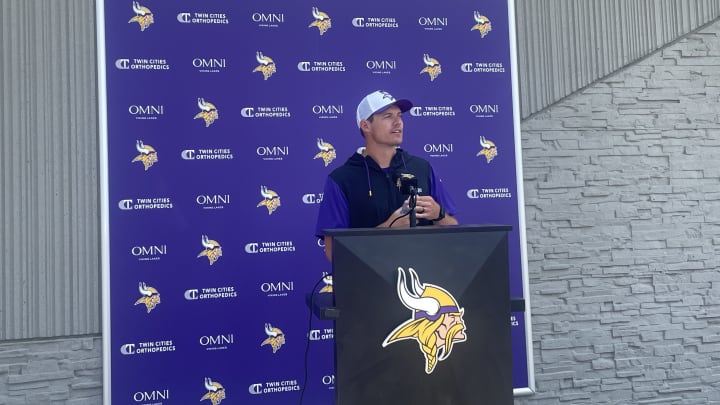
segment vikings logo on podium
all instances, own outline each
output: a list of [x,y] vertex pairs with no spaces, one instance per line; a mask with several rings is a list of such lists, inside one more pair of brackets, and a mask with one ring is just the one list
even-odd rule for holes
[[317,146],[320,151],[315,155],[313,159],[322,158],[326,168],[336,157],[336,151],[333,145],[329,143],[325,142],[319,137],[317,140]]
[[312,14],[315,19],[308,27],[317,27],[321,36],[327,31],[331,28],[331,20],[329,16],[325,13],[321,11],[316,7],[312,7]]
[[400,300],[412,313],[411,318],[394,329],[386,338],[382,344],[384,348],[391,344],[401,340],[416,340],[425,358],[425,372],[430,375],[434,370],[438,362],[447,359],[451,353],[453,344],[466,341],[465,326],[463,318],[464,309],[459,306],[456,300],[448,291],[436,285],[425,283],[421,284],[417,275],[413,269],[409,268],[411,292],[407,288],[404,270],[399,267],[398,272],[397,292]]
[[149,145],[145,145],[142,140],[136,140],[136,150],[141,153],[135,157],[131,162],[137,162],[139,161],[143,163],[146,172],[152,165],[158,161],[158,156],[156,151],[153,147]]
[[276,65],[274,61],[270,57],[264,56],[262,52],[258,51],[256,54],[256,59],[260,65],[254,68],[253,73],[258,71],[263,73],[264,79],[265,81],[276,72]]
[[210,240],[207,235],[202,235],[201,240],[202,245],[205,249],[197,255],[197,258],[205,256],[209,259],[209,264],[212,265],[222,256],[222,248],[218,242],[214,240]]
[[279,208],[281,204],[279,195],[274,191],[269,189],[265,186],[261,186],[261,196],[265,199],[258,203],[256,207],[266,206],[268,213],[270,215]]
[[197,104],[200,110],[200,112],[195,115],[194,119],[202,118],[208,128],[215,120],[219,118],[219,113],[215,105],[209,102],[207,102],[202,98],[198,98]]
[[209,378],[205,378],[204,386],[207,391],[207,393],[202,397],[200,401],[208,399],[212,402],[212,405],[219,405],[226,396],[224,387],[220,383],[214,382]]
[[267,345],[269,344],[272,348],[275,354],[282,346],[285,342],[285,337],[284,333],[279,329],[274,327],[269,323],[265,323],[265,332],[267,337],[261,344],[261,346]]
[[481,15],[478,11],[474,11],[474,17],[476,24],[470,30],[477,30],[481,33],[481,38],[484,38],[492,29],[491,23],[489,19],[485,16]]
[[151,25],[154,21],[153,15],[151,11],[147,8],[141,5],[136,1],[132,1],[132,8],[136,15],[129,20],[128,23],[137,22],[140,26],[142,32]]
[[152,287],[148,287],[144,282],[139,282],[139,292],[141,293],[142,297],[137,300],[134,305],[143,304],[146,306],[147,313],[149,313],[161,302],[159,293],[156,289]]
[[482,148],[477,154],[476,156],[484,155],[488,164],[497,156],[498,152],[496,145],[491,141],[486,139],[485,137],[481,136],[480,139],[480,144]]
[[428,73],[432,82],[442,73],[440,62],[436,59],[429,56],[429,54],[424,54],[423,58],[424,64],[425,62],[426,67],[421,70],[420,74],[424,73]]

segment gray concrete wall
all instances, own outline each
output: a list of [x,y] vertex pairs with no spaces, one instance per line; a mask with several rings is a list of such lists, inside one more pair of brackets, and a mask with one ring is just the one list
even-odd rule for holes
[[720,404],[720,186],[720,22],[715,23],[558,103],[522,123],[522,134],[531,302],[537,395],[516,401],[521,404]]
[[655,51],[687,33],[693,31],[720,16],[720,0],[516,0],[518,59],[518,73],[520,81],[521,118],[525,118],[547,107],[580,89]]
[[100,333],[100,257],[97,74],[94,10],[93,2],[86,0],[0,0],[0,219],[0,337],[0,341]]

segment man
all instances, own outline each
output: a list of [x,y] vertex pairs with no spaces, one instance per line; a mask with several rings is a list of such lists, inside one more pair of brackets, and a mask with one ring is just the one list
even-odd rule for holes
[[408,211],[408,200],[400,190],[398,178],[411,173],[417,180],[416,218],[418,225],[456,225],[456,207],[427,160],[411,155],[399,147],[403,140],[403,126],[402,113],[413,107],[409,100],[397,100],[385,91],[376,91],[364,97],[357,108],[357,123],[366,145],[352,155],[343,165],[333,171],[327,179],[316,227],[316,235],[325,240],[325,251],[329,260],[332,256],[332,239],[324,234],[323,229],[369,227],[406,227],[410,225]]

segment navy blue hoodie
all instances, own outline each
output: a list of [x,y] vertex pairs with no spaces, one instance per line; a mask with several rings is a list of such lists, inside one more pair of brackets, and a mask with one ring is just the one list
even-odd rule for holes
[[[333,171],[330,176],[346,196],[350,218],[349,226],[353,228],[360,227],[375,227],[383,222],[396,210],[401,207],[407,196],[402,195],[398,186],[397,180],[400,174],[412,174],[418,179],[418,195],[430,195],[432,190],[430,188],[431,166],[426,160],[409,154],[405,151],[398,148],[390,163],[390,167],[384,171],[371,157],[355,153],[341,166]],[[431,225],[430,221],[418,219],[417,225]]]

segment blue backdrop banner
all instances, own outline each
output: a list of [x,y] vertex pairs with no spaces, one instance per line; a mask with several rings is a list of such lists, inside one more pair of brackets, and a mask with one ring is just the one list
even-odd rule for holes
[[[105,397],[106,404],[285,404],[296,403],[334,404],[333,323],[311,317],[304,297],[314,286],[332,288],[319,280],[331,270],[321,243],[313,234],[326,176],[364,144],[355,121],[355,108],[364,95],[379,89],[413,101],[414,107],[404,116],[405,149],[430,161],[457,204],[461,224],[511,224],[510,243],[511,296],[528,298],[514,49],[513,1],[440,3],[421,0],[411,4],[374,0],[345,4],[329,1],[278,1],[108,0],[98,2],[98,20],[103,202]],[[520,394],[533,388],[529,310],[512,315],[514,388]]]

